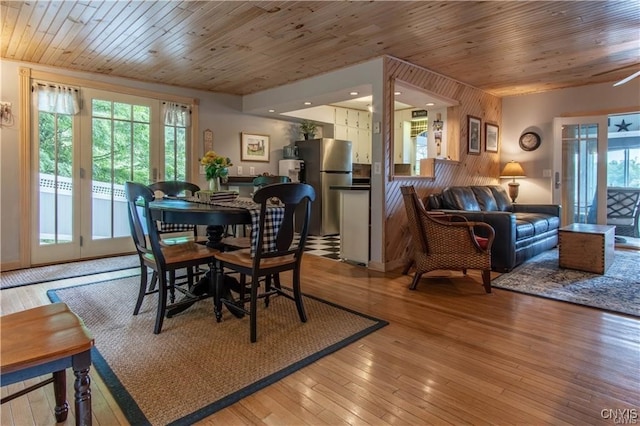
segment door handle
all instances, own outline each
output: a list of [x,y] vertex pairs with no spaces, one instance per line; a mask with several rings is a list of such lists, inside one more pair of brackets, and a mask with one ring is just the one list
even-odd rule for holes
[[561,182],[560,181],[560,174],[559,172],[555,172],[555,181],[554,186],[555,184],[555,189],[559,189],[560,187]]

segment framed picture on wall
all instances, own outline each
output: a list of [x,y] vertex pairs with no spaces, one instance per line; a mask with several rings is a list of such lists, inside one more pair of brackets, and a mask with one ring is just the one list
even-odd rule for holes
[[468,154],[480,154],[481,150],[481,119],[477,117],[472,116],[468,115]]
[[204,154],[209,151],[213,151],[213,131],[209,129],[207,129],[203,131],[203,154]]
[[485,151],[490,152],[498,152],[498,142],[499,128],[496,124],[485,123]]
[[241,135],[241,161],[269,162],[270,142],[269,144],[270,139],[269,135],[256,134],[243,132]]

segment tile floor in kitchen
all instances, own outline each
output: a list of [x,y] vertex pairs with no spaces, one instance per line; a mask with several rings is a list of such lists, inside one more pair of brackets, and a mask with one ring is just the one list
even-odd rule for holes
[[307,237],[307,241],[305,249],[306,254],[316,255],[335,260],[340,260],[339,256],[340,252],[340,235],[330,236],[310,236]]

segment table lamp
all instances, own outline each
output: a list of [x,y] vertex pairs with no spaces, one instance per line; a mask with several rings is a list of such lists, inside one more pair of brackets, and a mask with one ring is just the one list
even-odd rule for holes
[[509,190],[509,196],[514,204],[519,193],[519,187],[520,183],[516,182],[516,178],[522,178],[526,176],[522,167],[517,161],[511,161],[507,163],[502,171],[500,178],[512,178],[512,182],[508,182]]

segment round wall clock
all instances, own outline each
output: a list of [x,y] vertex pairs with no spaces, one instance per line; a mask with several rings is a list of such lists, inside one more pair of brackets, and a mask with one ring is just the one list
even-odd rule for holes
[[541,140],[540,136],[534,132],[526,132],[521,135],[519,140],[519,144],[522,149],[526,151],[534,151],[540,146]]

